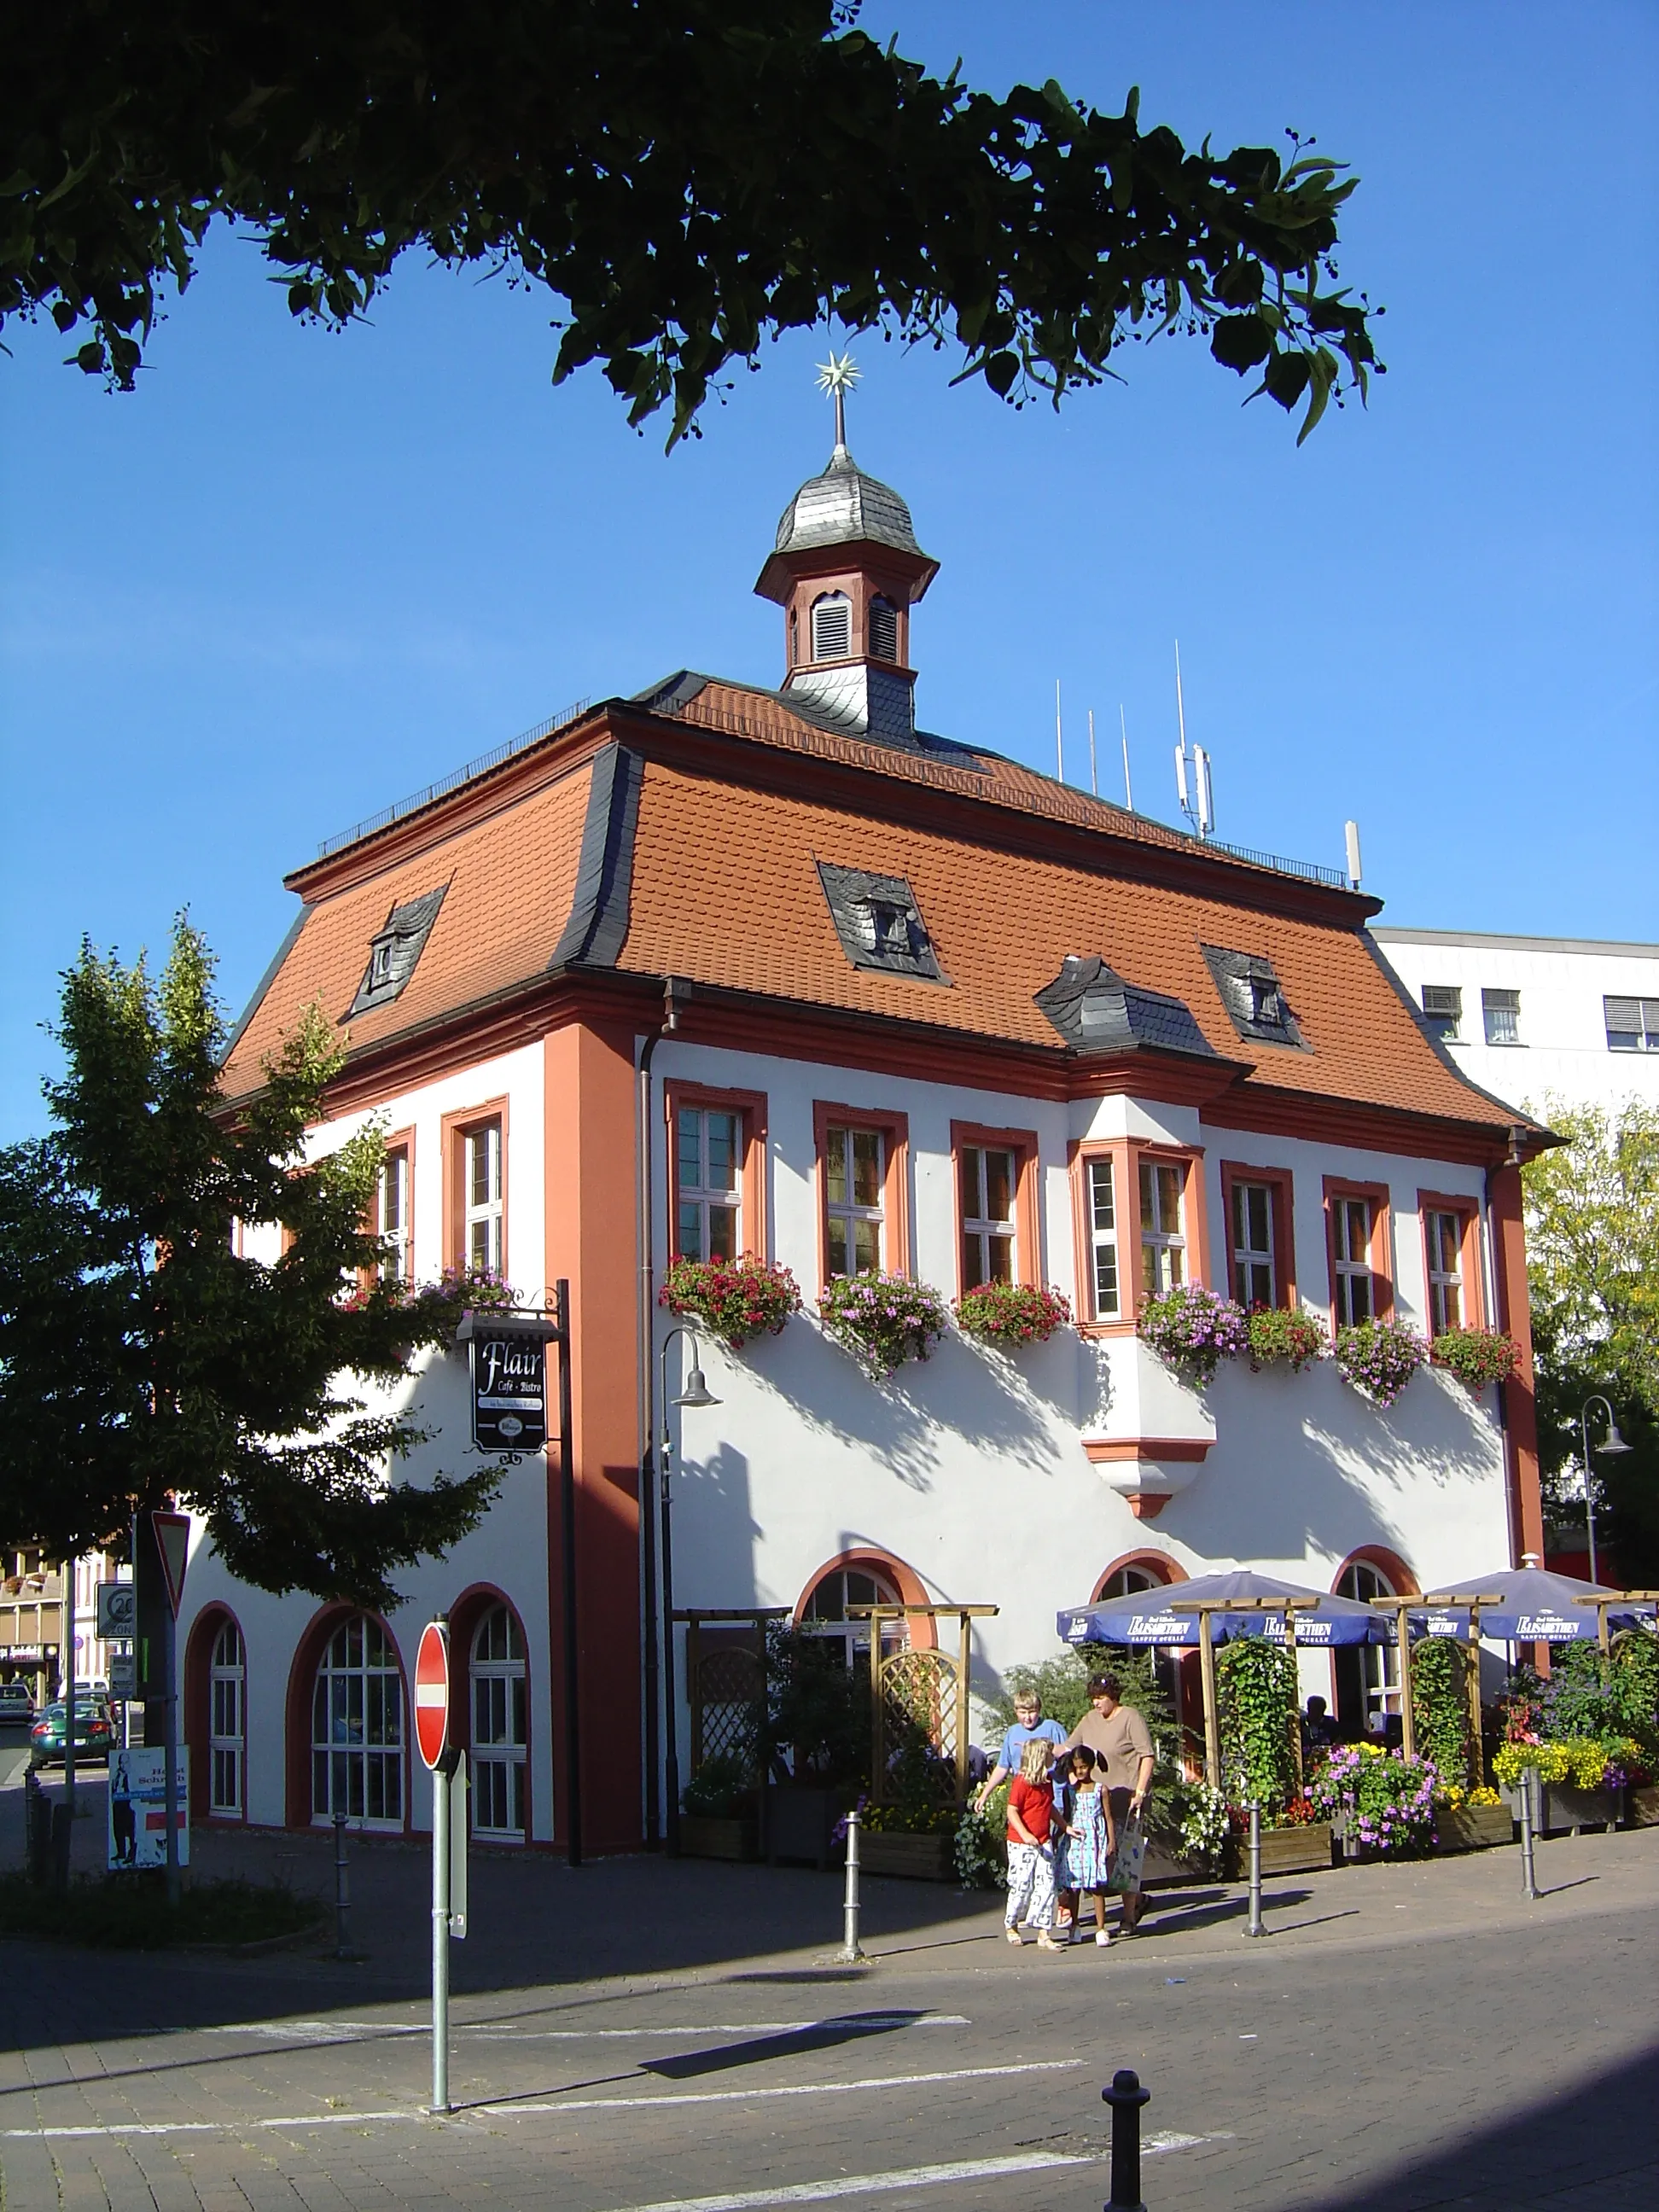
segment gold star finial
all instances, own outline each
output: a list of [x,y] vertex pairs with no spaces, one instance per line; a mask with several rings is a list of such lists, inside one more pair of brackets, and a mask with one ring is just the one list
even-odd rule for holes
[[817,381],[819,389],[833,396],[836,412],[836,441],[837,448],[845,448],[845,394],[860,379],[861,374],[848,350],[837,356],[832,347],[828,362],[818,365]]

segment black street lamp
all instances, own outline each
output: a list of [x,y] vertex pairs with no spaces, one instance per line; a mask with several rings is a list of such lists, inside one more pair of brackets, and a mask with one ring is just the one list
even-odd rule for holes
[[1607,1435],[1600,1448],[1604,1455],[1626,1453],[1632,1448],[1622,1438],[1609,1401],[1597,1393],[1587,1400],[1581,1412],[1581,1428],[1583,1443],[1589,1578],[1592,1583],[1598,1582],[1594,1500],[1594,1478],[1588,1422],[1590,1408],[1599,1404],[1607,1414]]
[[[667,1331],[660,1346],[659,1364],[662,1431],[658,1451],[664,1658],[665,1829],[668,1856],[678,1856],[680,1802],[675,1659],[671,1480],[672,1443],[666,1411],[670,1404],[681,1408],[714,1407],[723,1402],[709,1391],[698,1358],[696,1331],[680,1325]],[[690,1339],[692,1362],[681,1392],[671,1401],[668,1397],[666,1373],[668,1349],[675,1338],[683,1336]]]

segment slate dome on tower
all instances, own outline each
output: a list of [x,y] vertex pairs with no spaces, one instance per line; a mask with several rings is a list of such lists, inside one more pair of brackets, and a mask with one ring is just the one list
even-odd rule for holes
[[925,559],[915,538],[908,504],[894,489],[861,471],[845,446],[836,447],[824,471],[803,484],[784,511],[778,526],[775,550],[779,553],[860,542],[879,544]]

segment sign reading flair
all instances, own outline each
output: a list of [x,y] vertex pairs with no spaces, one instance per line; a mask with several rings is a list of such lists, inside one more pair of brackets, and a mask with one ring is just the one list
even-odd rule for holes
[[557,1338],[557,1329],[537,1314],[505,1310],[469,1311],[456,1334],[468,1346],[471,1369],[473,1442],[479,1451],[523,1454],[542,1449],[548,1439],[545,1345]]

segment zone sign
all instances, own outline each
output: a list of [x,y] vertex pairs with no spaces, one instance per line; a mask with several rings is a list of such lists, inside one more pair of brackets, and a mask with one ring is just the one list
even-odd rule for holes
[[416,1661],[414,1692],[416,1734],[421,1758],[428,1769],[435,1769],[442,1763],[448,1747],[449,1689],[449,1647],[447,1626],[436,1620],[428,1622],[422,1632]]

